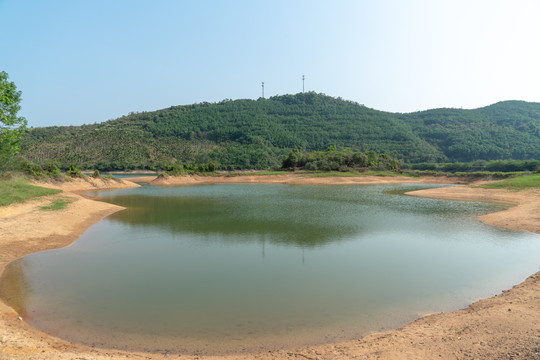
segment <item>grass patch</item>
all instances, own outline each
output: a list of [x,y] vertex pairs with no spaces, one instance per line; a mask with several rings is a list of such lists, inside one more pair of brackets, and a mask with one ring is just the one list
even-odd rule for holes
[[479,185],[479,187],[489,189],[507,189],[517,191],[532,189],[540,189],[540,174],[534,174],[530,175],[526,175],[513,178],[489,184]]
[[32,198],[55,194],[62,192],[62,190],[52,189],[45,188],[28,184],[28,180],[23,178],[15,178],[7,180],[0,180],[0,206],[5,206],[14,203],[21,203]]
[[64,209],[67,205],[71,203],[73,201],[69,200],[60,198],[59,199],[55,199],[49,206],[45,206],[41,207],[41,210],[47,210],[54,211]]

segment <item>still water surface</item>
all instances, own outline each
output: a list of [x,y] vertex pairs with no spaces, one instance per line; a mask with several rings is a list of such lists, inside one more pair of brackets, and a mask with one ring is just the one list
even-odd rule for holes
[[2,296],[34,326],[59,337],[86,344],[124,349],[212,354],[288,347],[351,339],[378,330],[400,326],[424,314],[461,308],[477,299],[493,295],[521,281],[539,269],[540,237],[535,234],[498,229],[478,222],[476,215],[502,209],[503,205],[417,198],[395,194],[431,185],[329,186],[250,184],[224,184],[180,187],[149,187],[94,193],[102,199],[128,208],[92,226],[70,247],[30,255],[9,265],[1,284]]

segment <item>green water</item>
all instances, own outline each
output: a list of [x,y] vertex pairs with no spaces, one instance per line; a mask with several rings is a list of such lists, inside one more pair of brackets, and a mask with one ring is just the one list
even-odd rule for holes
[[461,308],[477,299],[493,295],[519,282],[539,269],[540,235],[499,229],[480,223],[474,216],[502,209],[502,205],[417,198],[394,193],[429,185],[327,186],[249,184],[226,184],[181,187],[150,187],[94,193],[104,200],[127,208],[92,226],[70,247],[30,255],[9,265],[0,285],[1,296],[33,326],[62,338],[91,345],[134,350],[212,354],[285,348],[357,338],[373,331],[398,327],[424,314]]

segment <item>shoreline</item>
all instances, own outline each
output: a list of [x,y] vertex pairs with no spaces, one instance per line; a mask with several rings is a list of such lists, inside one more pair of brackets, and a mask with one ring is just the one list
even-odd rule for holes
[[[372,334],[360,339],[338,343],[259,353],[243,353],[225,356],[201,356],[181,354],[182,359],[349,359],[354,357],[368,359],[434,358],[449,359],[472,357],[479,359],[505,358],[524,359],[540,357],[540,329],[537,325],[540,314],[540,271],[513,288],[491,298],[480,300],[461,310],[425,316],[399,329]],[[59,185],[41,186],[61,188],[63,193],[32,200],[0,209],[0,274],[8,263],[27,254],[70,245],[90,226],[107,216],[124,208],[118,206],[88,199],[77,193],[82,191],[137,186],[129,182],[137,179],[130,178],[120,182],[88,183],[82,180]],[[0,358],[27,359],[71,359],[75,358],[98,359],[132,358],[161,359],[179,356],[175,354],[140,353],[88,347],[55,338],[31,327],[21,320],[13,309],[0,302]],[[489,224],[517,230],[524,230],[540,233],[540,192],[536,191],[518,193],[505,190],[491,190],[459,186],[414,191],[406,195],[465,200],[505,202],[517,205],[504,211],[480,216],[481,220]],[[392,177],[325,177],[317,178],[294,174],[281,175],[221,177],[201,177],[196,176],[150,181],[152,185],[172,186],[208,183],[247,183],[322,184],[447,183],[460,183],[457,179]],[[58,197],[66,197],[73,201],[64,210],[49,212],[39,211],[40,207]]]
[[459,178],[437,177],[432,176],[428,177],[386,176],[367,175],[363,176],[323,176],[321,177],[303,173],[287,173],[282,175],[246,175],[224,176],[205,176],[197,175],[177,176],[155,177],[138,177],[128,179],[131,181],[142,182],[159,186],[175,186],[199,184],[247,183],[287,184],[288,185],[359,185],[382,184],[417,183],[463,184],[470,183],[465,180]]

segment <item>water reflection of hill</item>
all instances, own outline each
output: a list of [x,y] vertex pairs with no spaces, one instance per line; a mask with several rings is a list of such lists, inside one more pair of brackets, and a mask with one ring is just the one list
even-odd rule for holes
[[[263,204],[246,201],[235,201],[220,199],[181,197],[122,196],[114,198],[114,202],[128,209],[109,218],[113,220],[134,226],[150,226],[180,234],[209,235],[218,234],[231,241],[250,241],[263,239],[271,242],[304,247],[318,246],[346,238],[360,231],[359,224],[351,223],[338,207],[330,215],[327,208],[309,205],[301,201],[293,201],[277,204],[273,202]],[[323,221],[329,215],[332,219]]]
[[[417,222],[425,221],[428,215],[432,223],[439,215],[444,216],[447,222],[449,215],[463,216],[469,214],[482,212],[483,205],[425,199],[413,199],[401,196],[388,196],[384,191],[412,187],[400,185],[392,186],[346,187],[261,185],[236,184],[175,188],[158,188],[150,187],[104,196],[102,200],[125,206],[127,210],[115,214],[108,219],[135,227],[141,226],[152,227],[178,234],[190,234],[206,240],[213,239],[212,235],[220,235],[221,241],[230,242],[263,241],[303,247],[312,247],[343,240],[383,228],[414,227]],[[386,223],[390,214],[397,214],[392,224]]]

